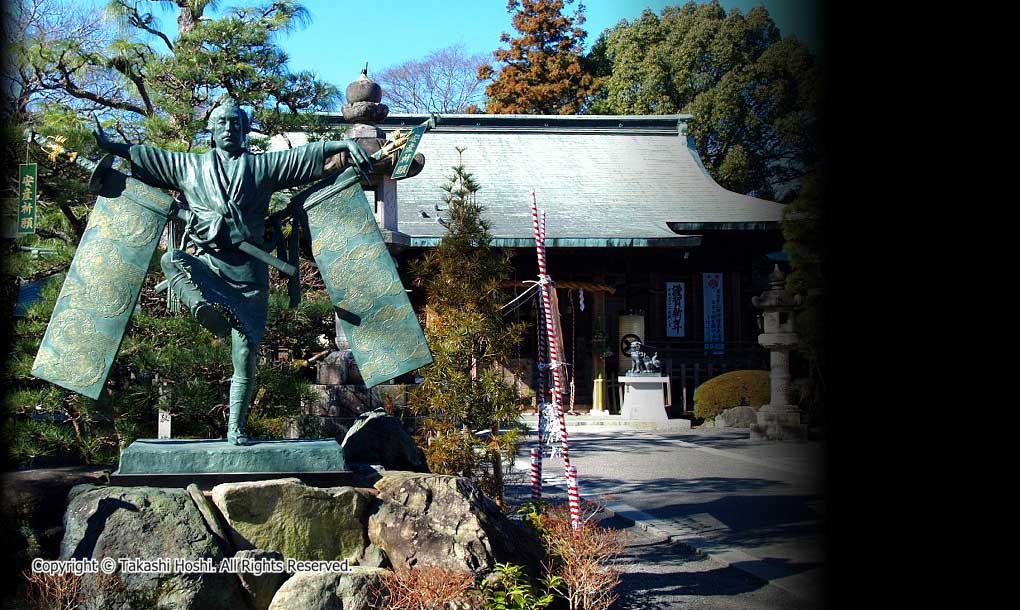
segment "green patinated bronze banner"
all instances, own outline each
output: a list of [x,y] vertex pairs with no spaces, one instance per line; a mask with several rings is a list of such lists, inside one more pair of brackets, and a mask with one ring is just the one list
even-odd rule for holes
[[431,363],[432,355],[420,325],[402,285],[394,262],[388,251],[354,169],[348,168],[329,185],[314,192],[304,203],[309,223],[314,257],[341,322],[366,386],[370,388],[382,382]]
[[169,195],[115,170],[107,170],[103,178],[103,186],[69,270],[38,352],[32,371],[33,375],[93,399],[99,398],[135,306],[148,267],[165,225],[173,200]]

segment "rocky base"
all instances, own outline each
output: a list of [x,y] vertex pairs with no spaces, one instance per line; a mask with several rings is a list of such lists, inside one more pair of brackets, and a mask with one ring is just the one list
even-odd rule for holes
[[757,414],[754,408],[747,406],[739,406],[723,410],[714,420],[714,426],[719,427],[748,428],[757,423]]
[[206,610],[248,608],[260,610],[367,610],[372,602],[370,594],[390,566],[439,566],[486,576],[500,563],[513,562],[537,573],[542,559],[542,546],[525,527],[509,519],[466,478],[401,471],[387,471],[377,475],[371,487],[315,488],[293,479],[220,484],[207,494],[193,486],[186,489],[78,485],[70,490],[64,520],[65,530],[60,559],[83,558],[178,558],[207,561],[217,568],[228,560],[337,560],[352,566],[349,572],[224,571],[157,574],[118,573],[123,586],[103,605],[110,608],[129,607],[141,598],[147,606],[178,610]]
[[388,415],[382,408],[359,416],[353,423],[343,440],[342,444],[345,460],[350,463],[377,464],[389,469],[422,472],[429,471],[424,453],[405,430],[399,419]]
[[7,553],[13,558],[12,573],[27,569],[33,556],[53,557],[58,553],[64,531],[61,525],[68,492],[75,486],[83,483],[104,484],[109,481],[109,468],[74,466],[6,472],[0,475],[0,485],[4,491],[0,495],[0,527],[10,535],[5,544]]

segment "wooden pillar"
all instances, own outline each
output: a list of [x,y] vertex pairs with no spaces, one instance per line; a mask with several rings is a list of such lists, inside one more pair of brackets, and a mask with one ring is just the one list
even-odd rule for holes
[[[596,291],[592,293],[592,351],[594,379],[593,383],[592,406],[592,412],[607,412],[606,382],[604,362],[599,351],[606,348],[594,340],[597,332],[601,332],[604,344],[608,346],[608,330],[606,316],[606,299],[605,292]],[[603,283],[605,279],[599,275],[596,279],[596,283]]]

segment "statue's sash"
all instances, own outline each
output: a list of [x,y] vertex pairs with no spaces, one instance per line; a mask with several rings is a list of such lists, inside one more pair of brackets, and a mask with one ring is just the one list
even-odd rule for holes
[[116,170],[106,169],[102,174],[101,190],[59,295],[32,369],[33,375],[93,399],[100,395],[136,304],[143,281],[167,220],[173,201],[170,196]]
[[421,327],[402,285],[393,259],[389,253],[355,170],[349,168],[334,179],[314,186],[297,197],[307,195],[303,207],[308,217],[313,254],[366,386],[370,388],[382,382],[432,363],[433,358]]

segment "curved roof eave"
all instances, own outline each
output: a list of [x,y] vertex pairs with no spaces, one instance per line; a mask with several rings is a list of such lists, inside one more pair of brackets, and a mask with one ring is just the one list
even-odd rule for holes
[[[609,244],[647,244],[681,237],[678,233],[717,230],[777,230],[785,205],[725,190],[709,175],[685,127],[692,115],[577,116],[460,114],[443,116],[441,122],[422,139],[418,149],[427,159],[421,174],[397,183],[398,230],[416,243],[436,241],[446,230],[439,222],[444,208],[441,185],[447,181],[452,167],[462,162],[482,187],[476,197],[486,210],[492,234],[505,243],[533,243],[528,193],[535,190],[540,208],[547,210],[549,245],[576,240]],[[392,114],[378,126],[387,131],[420,124],[428,115]],[[329,113],[330,122],[342,122],[342,118]]]

